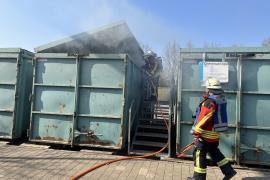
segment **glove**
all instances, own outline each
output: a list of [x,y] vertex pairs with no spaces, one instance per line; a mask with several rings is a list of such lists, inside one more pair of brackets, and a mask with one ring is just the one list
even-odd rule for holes
[[203,142],[203,139],[197,136],[194,136],[194,138],[193,142],[195,146],[197,145],[199,141],[202,142]]
[[199,138],[198,137],[194,137],[194,138],[193,142],[195,146],[198,144]]

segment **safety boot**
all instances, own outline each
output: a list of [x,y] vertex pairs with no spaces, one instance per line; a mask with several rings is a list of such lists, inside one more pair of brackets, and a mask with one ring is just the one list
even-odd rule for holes
[[225,174],[224,178],[222,179],[225,180],[229,180],[237,174],[238,173],[234,170],[232,170],[230,174]]
[[206,180],[206,174],[202,174],[200,173],[194,172],[193,177],[188,177],[187,180]]
[[228,163],[226,164],[225,165],[220,167],[222,172],[225,176],[224,176],[223,180],[229,180],[230,179],[238,173],[232,168],[232,166]]

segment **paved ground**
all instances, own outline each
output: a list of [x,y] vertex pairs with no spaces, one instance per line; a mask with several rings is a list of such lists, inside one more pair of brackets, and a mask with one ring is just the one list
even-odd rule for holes
[[[18,146],[14,145],[9,145],[4,142],[0,142],[0,179],[42,179],[46,180],[63,179],[68,179],[82,169],[92,166],[105,160],[112,159],[119,157],[111,154],[110,152],[94,151],[89,150],[75,151],[48,149],[48,146],[44,146],[28,144],[22,144]],[[159,180],[178,180],[185,179],[192,174],[193,166],[191,161],[173,161],[142,159],[138,159],[136,160],[129,160],[118,162],[103,167],[85,176],[80,179],[103,180],[136,180],[154,179]],[[270,179],[270,170],[239,168],[237,168],[238,175],[234,179],[256,180],[254,179]],[[208,180],[217,180],[222,179],[223,176],[218,168],[214,167],[209,167],[207,172]]]

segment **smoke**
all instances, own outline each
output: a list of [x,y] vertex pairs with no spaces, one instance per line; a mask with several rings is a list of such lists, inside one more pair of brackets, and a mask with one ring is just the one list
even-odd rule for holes
[[151,10],[145,9],[132,4],[132,1],[122,0],[71,0],[67,2],[64,0],[58,0],[51,2],[47,1],[23,0],[13,0],[15,1],[2,0],[0,3],[1,10],[0,15],[0,23],[1,27],[0,32],[0,46],[4,47],[9,45],[32,49],[43,44],[67,37],[71,35],[86,31],[122,20],[126,22],[137,39],[138,41],[151,47],[159,53],[161,53],[166,43],[172,39],[176,39],[177,33],[165,23],[166,20],[162,19],[159,15],[151,13]]
[[98,7],[96,8],[91,8],[91,11],[81,20],[79,25],[81,29],[86,29],[98,27],[107,24],[121,20],[125,20],[138,41],[150,46],[160,54],[163,49],[165,44],[171,39],[177,39],[177,33],[172,30],[165,22],[162,18],[157,15],[150,13],[150,10],[140,8],[134,5],[130,1],[124,0],[102,0],[97,2],[95,1],[91,1],[85,6],[92,7]]
[[49,53],[67,53],[71,54],[78,53],[82,55],[87,55],[90,53],[121,53],[128,54],[130,59],[134,61],[137,65],[141,66],[144,64],[143,53],[138,43],[130,31],[126,23],[122,22],[117,22],[95,30],[91,31],[85,32],[71,36],[62,40],[54,42],[49,45],[41,46],[35,49],[37,53],[38,52]]

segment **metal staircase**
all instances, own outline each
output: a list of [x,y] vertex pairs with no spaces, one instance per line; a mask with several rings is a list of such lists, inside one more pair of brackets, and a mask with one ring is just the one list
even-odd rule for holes
[[[165,127],[164,119],[169,125],[170,110],[169,103],[157,105],[155,101],[143,101],[139,118],[139,121],[134,134],[132,143],[131,144],[131,154],[135,154],[140,155],[147,153],[151,153],[159,150],[163,147],[165,146],[168,141],[168,131],[166,125]],[[167,155],[167,150],[161,155]]]

